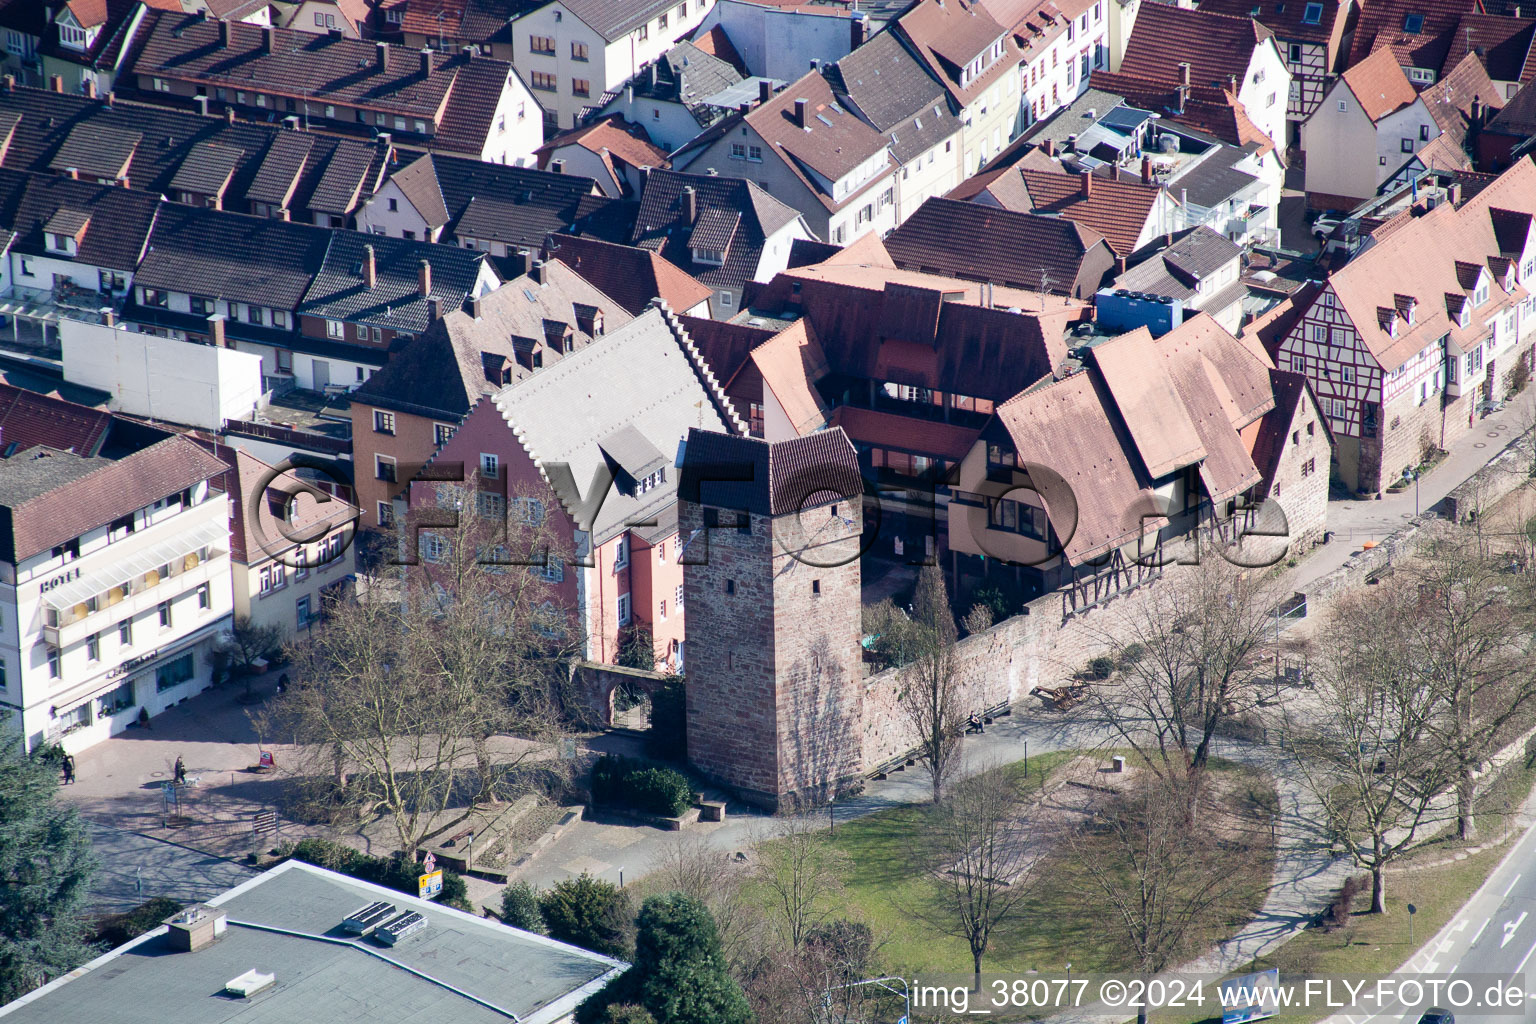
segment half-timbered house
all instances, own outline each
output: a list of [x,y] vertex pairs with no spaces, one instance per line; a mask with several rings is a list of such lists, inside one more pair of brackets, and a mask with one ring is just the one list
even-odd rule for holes
[[1277,365],[1307,375],[1336,438],[1335,461],[1340,480],[1360,493],[1376,493],[1420,463],[1430,449],[1444,447],[1471,427],[1486,401],[1503,398],[1511,387],[1510,374],[1519,364],[1532,365],[1532,281],[1536,279],[1536,238],[1532,238],[1532,218],[1536,213],[1536,165],[1523,160],[1465,203],[1454,185],[1447,203],[1421,204],[1375,232],[1374,243],[1333,274],[1278,344]]

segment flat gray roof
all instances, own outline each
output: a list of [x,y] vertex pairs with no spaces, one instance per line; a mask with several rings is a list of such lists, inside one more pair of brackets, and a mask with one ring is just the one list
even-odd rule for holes
[[[6,1024],[111,1021],[118,1024],[302,1024],[361,1021],[379,1024],[451,1021],[455,1024],[503,1024],[512,1019],[534,1024],[559,1020],[626,966],[616,960],[295,861],[288,861],[208,902],[228,914],[224,937],[196,953],[173,952],[163,926],[0,1010]],[[430,926],[392,947],[344,935],[339,926],[348,915],[379,899],[426,916]],[[252,969],[276,975],[275,986],[247,1000],[223,995],[224,984]]]

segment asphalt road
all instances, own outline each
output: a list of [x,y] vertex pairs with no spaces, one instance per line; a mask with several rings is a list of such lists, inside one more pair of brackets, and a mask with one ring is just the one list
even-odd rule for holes
[[[1444,929],[1401,970],[1398,975],[1488,975],[1525,974],[1525,989],[1536,992],[1536,827],[1529,828],[1482,886]],[[1415,1024],[1420,1016],[1399,1004],[1375,1013],[1340,1014],[1331,1019],[1336,1024],[1394,1024],[1400,1021]],[[1505,1024],[1536,1020],[1536,1005],[1520,1011],[1499,1013],[1454,1010],[1457,1024]]]
[[186,904],[206,900],[253,877],[255,871],[229,860],[135,833],[90,822],[89,831],[100,866],[90,886],[90,910],[106,913],[129,911],[155,896],[167,896]]

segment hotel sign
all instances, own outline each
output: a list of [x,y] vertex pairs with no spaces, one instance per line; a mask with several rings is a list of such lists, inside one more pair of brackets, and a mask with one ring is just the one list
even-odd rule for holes
[[81,570],[78,566],[61,573],[42,582],[40,589],[41,593],[46,593],[64,584],[80,578]]

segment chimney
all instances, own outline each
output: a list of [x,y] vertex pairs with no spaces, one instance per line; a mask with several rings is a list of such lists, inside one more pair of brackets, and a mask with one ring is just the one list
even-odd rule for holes
[[236,113],[233,107],[227,105],[224,111],[225,120],[229,124],[234,124],[236,119]]
[[797,98],[794,102],[794,106],[795,112],[794,119],[797,126],[803,129],[807,127],[808,119],[808,100],[803,98]]
[[820,70],[820,59],[812,57],[809,62],[809,68],[812,72],[816,72]]
[[1111,164],[1111,180],[1118,182],[1120,180],[1121,168],[1119,163],[1117,162]]
[[1187,89],[1191,86],[1191,80],[1192,66],[1190,62],[1180,62],[1178,66],[1180,74],[1180,84]]
[[115,101],[115,91],[109,91],[105,95],[105,102],[108,108],[112,107]]
[[643,192],[648,183],[652,168],[650,165],[644,165],[639,168],[638,172],[640,187],[640,191]]
[[1238,77],[1234,74],[1229,74],[1228,78],[1229,80],[1229,87],[1232,92],[1236,93],[1238,86]]
[[227,927],[227,916],[223,910],[204,904],[196,904],[180,911],[161,922],[167,926],[166,943],[175,952],[197,952],[211,945],[225,934]]
[[63,78],[59,75],[53,75],[49,77],[49,90],[58,93],[63,93]]
[[1091,199],[1093,188],[1093,174],[1090,172],[1082,174],[1082,192],[1084,200]]
[[433,296],[428,298],[428,316],[430,322],[435,322],[443,318],[443,303],[440,297]]
[[1152,177],[1151,161],[1149,155],[1143,154],[1141,162],[1140,172],[1142,183],[1150,186]]
[[1453,207],[1460,206],[1462,195],[1461,182],[1453,182],[1446,188],[1447,200]]
[[14,75],[10,74],[3,75],[3,86],[4,92],[8,94],[14,91],[16,80]]
[[115,327],[115,311],[110,307],[101,307],[100,312],[103,324],[108,327]]
[[512,267],[515,272],[515,277],[521,277],[530,274],[532,255],[531,250],[519,248],[511,253]]
[[869,21],[868,16],[865,12],[855,11],[850,14],[850,49],[856,49],[868,40],[869,34]]
[[362,263],[362,272],[366,288],[373,289],[377,284],[375,251],[373,245],[364,245],[364,253]]
[[536,283],[543,284],[544,268],[544,261],[541,259],[532,259],[528,273],[528,277]]
[[231,41],[231,29],[230,22],[222,20],[219,23],[219,38],[218,42],[219,48],[224,49],[229,48]]
[[382,72],[387,70],[390,44],[384,41],[376,42],[375,63],[379,71]]
[[286,207],[284,207],[278,211],[278,219],[286,223],[291,221],[291,211]]
[[1125,256],[1116,256],[1116,273],[1117,277],[1126,273],[1127,267],[1127,261]]
[[1177,100],[1176,113],[1183,114],[1187,105],[1191,90],[1191,64],[1187,62],[1180,62],[1179,66],[1180,74],[1180,83],[1177,89]]
[[67,167],[65,170],[66,175],[72,180],[79,180],[79,170],[75,167]]
[[696,190],[691,186],[685,186],[682,190],[683,211],[687,223],[692,226],[697,218],[697,199]]
[[263,53],[269,54],[273,52],[275,32],[275,29],[270,26],[264,26],[262,29],[262,40],[261,49]]
[[482,313],[482,299],[478,296],[470,297],[469,304],[469,310],[472,317],[477,321],[481,319]]
[[1046,139],[1040,145],[1042,152],[1049,157],[1054,157],[1056,149],[1054,140]]
[[92,79],[87,79],[83,81],[81,86],[83,94],[88,98],[95,99],[97,95],[96,82]]
[[773,92],[771,80],[764,79],[759,81],[759,104],[765,104],[772,98]]
[[205,95],[194,96],[194,104],[197,110],[200,115],[206,117],[208,113],[209,97]]
[[207,317],[207,324],[210,341],[213,346],[219,348],[229,347],[226,332],[226,316],[221,313],[216,313]]
[[418,265],[418,292],[424,298],[430,295],[432,282],[431,263],[423,258]]
[[552,159],[548,165],[548,170],[552,173],[559,174],[563,174],[564,161],[560,159]]
[[420,65],[420,76],[427,77],[431,74],[432,66],[432,54],[431,50],[427,48],[423,48],[419,53]]

